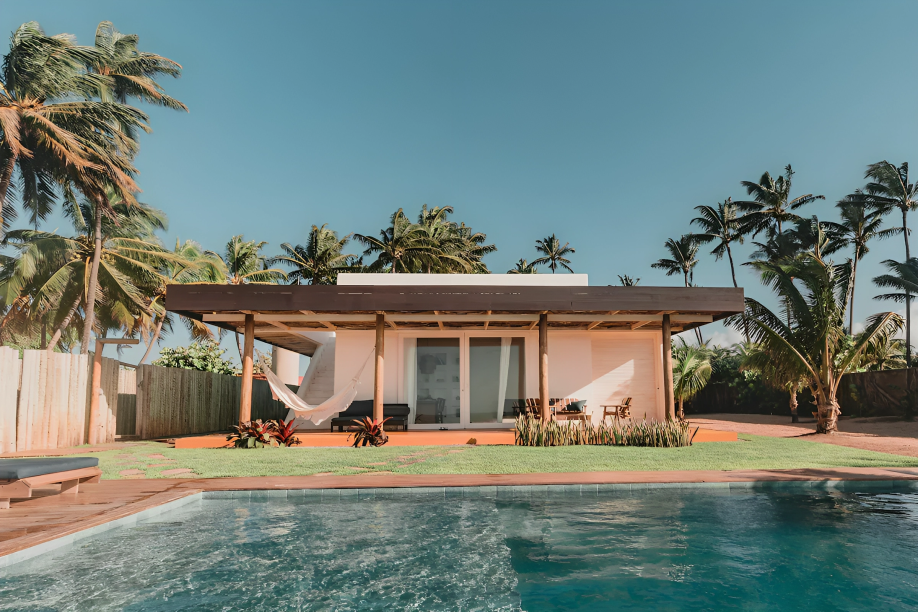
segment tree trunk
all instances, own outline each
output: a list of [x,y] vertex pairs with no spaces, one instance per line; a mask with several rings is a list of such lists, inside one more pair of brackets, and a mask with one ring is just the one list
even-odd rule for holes
[[852,268],[851,287],[849,299],[850,300],[849,309],[849,334],[853,336],[854,303],[855,291],[856,273],[859,251],[856,247],[855,256]]
[[98,196],[95,204],[94,249],[87,292],[84,327],[80,350],[80,354],[87,354],[94,324],[94,309],[97,291],[98,275],[102,246],[102,207],[98,199],[103,196]]
[[829,434],[837,433],[838,429],[837,424],[838,416],[841,412],[838,404],[835,398],[827,398],[821,400],[817,398],[817,424],[816,433]]
[[683,397],[680,396],[678,403],[679,408],[678,411],[678,419],[681,421],[685,420],[684,419],[684,401]]
[[49,342],[46,350],[49,352],[53,352],[63,332],[69,325],[81,301],[82,295],[78,294],[76,299],[70,308],[67,315],[55,331],[50,341]]
[[[726,243],[726,248],[730,265],[732,280],[735,288],[739,288],[735,274],[735,270],[734,263],[732,256],[732,252],[729,245],[729,242]],[[744,334],[747,345],[750,343],[750,339],[748,326],[748,322],[746,318],[745,314],[743,314],[743,318]]]
[[0,237],[5,236],[4,225],[6,220],[3,217],[4,204],[9,193],[9,189],[15,166],[15,157],[11,153],[7,165],[0,172]]
[[157,341],[161,331],[164,321],[165,317],[165,313],[160,317],[155,329],[154,333],[151,338],[146,351],[141,360],[139,361],[138,365],[143,364],[146,360],[151,352],[153,347]]
[[[910,293],[906,290],[906,298],[905,302],[906,306],[906,367],[911,367],[911,311],[910,306],[911,298]],[[910,258],[910,253],[908,236],[907,217],[907,208],[902,208],[903,229],[903,233],[905,244],[906,264]]]
[[42,317],[41,325],[40,338],[40,350],[46,350],[47,346],[47,312]]
[[799,423],[798,409],[797,392],[795,388],[790,391],[790,396],[789,405],[791,413],[792,419],[792,423]]

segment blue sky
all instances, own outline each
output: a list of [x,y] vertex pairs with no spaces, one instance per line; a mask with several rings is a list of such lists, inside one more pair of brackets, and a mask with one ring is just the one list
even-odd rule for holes
[[[269,242],[270,253],[282,242],[304,242],[310,225],[326,223],[339,232],[377,233],[398,206],[415,216],[422,204],[454,206],[458,219],[485,233],[500,249],[486,260],[493,272],[505,272],[518,258],[534,258],[534,241],[553,232],[576,248],[573,265],[596,285],[617,283],[617,273],[638,276],[646,286],[682,283],[649,266],[664,254],[663,241],[689,231],[694,206],[745,196],[739,183],[794,164],[796,195],[813,192],[828,198],[803,212],[834,219],[834,202],[862,184],[866,164],[884,159],[916,162],[918,83],[911,72],[918,5],[913,2],[537,2],[78,2],[0,2],[0,30],[8,33],[24,21],[37,20],[48,33],[69,32],[91,45],[97,22],[110,19],[121,31],[140,34],[140,46],[183,63],[184,77],[162,83],[191,109],[189,114],[149,109],[154,133],[143,138],[138,164],[143,201],[167,211],[171,222],[165,241],[191,238],[219,250],[234,233]],[[869,281],[885,258],[904,258],[901,238],[875,244],[860,270],[856,318],[884,309]],[[694,280],[705,287],[730,285],[728,263],[705,256]],[[737,271],[748,295],[766,297],[753,273]],[[732,342],[720,326],[709,326],[705,335]],[[745,261],[751,247],[740,246],[737,261]],[[132,348],[123,359],[135,362],[141,351]],[[178,333],[165,344],[186,342]],[[45,228],[65,227],[55,218]]]

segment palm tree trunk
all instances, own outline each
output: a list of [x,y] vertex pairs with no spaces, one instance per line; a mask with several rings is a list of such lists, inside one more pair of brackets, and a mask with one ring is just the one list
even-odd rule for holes
[[165,312],[164,315],[160,317],[155,329],[154,333],[151,338],[148,345],[145,353],[142,358],[138,363],[139,366],[144,363],[150,354],[154,345],[155,345],[161,332],[165,317]]
[[99,266],[100,262],[102,245],[102,233],[101,229],[102,221],[102,208],[97,195],[97,200],[95,204],[94,251],[91,265],[89,282],[88,283],[84,327],[80,350],[80,354],[87,354],[91,337],[92,330],[94,323],[94,307],[96,298]]
[[831,434],[837,433],[838,429],[837,423],[839,415],[841,411],[835,397],[827,397],[821,398],[817,395],[817,424],[816,433]]
[[[911,367],[911,311],[910,306],[911,298],[910,293],[906,290],[906,298],[905,302],[906,306],[906,367]],[[907,217],[907,208],[902,208],[903,228],[903,234],[905,243],[906,263],[910,258],[910,253],[908,236]]]
[[82,294],[78,294],[77,297],[70,308],[65,318],[54,332],[49,342],[46,350],[49,352],[53,352],[64,331],[69,325],[82,299]]
[[858,250],[856,247],[855,254],[855,258],[853,262],[851,281],[851,288],[849,298],[850,302],[849,307],[849,334],[853,336],[854,303],[856,275],[858,255]]
[[3,205],[6,201],[9,192],[9,188],[14,170],[15,166],[15,157],[11,154],[7,164],[0,172],[0,236],[5,235],[3,230],[5,221],[3,217]]
[[42,317],[40,335],[40,350],[46,350],[47,346],[47,312]]
[[799,423],[798,409],[797,392],[796,388],[790,389],[790,396],[789,405],[791,413],[792,419],[792,423]]
[[[734,263],[732,256],[732,252],[729,245],[729,242],[726,242],[726,248],[730,265],[732,280],[735,288],[739,288],[735,274],[735,270]],[[750,341],[750,337],[749,334],[748,323],[744,314],[743,318],[744,334],[747,345]]]

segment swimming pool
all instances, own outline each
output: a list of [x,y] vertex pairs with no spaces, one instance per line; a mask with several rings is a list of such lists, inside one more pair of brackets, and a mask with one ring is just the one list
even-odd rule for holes
[[492,495],[485,489],[369,495],[333,492],[233,499],[205,499],[139,524],[82,540],[73,546],[0,570],[0,610],[216,610],[239,609],[292,610],[699,610],[722,609],[769,610],[912,610],[918,607],[918,495],[914,492],[859,493],[832,491],[789,492],[718,489],[658,489],[600,492],[584,494],[512,489]]

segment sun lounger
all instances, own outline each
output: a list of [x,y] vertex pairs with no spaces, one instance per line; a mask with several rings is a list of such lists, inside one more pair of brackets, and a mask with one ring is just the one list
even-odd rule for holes
[[61,494],[77,494],[80,483],[94,483],[99,481],[102,472],[98,467],[98,459],[90,457],[62,457],[60,458],[30,458],[0,459],[0,509],[9,509],[11,498],[28,498],[32,496],[32,489],[44,485],[61,483]]

